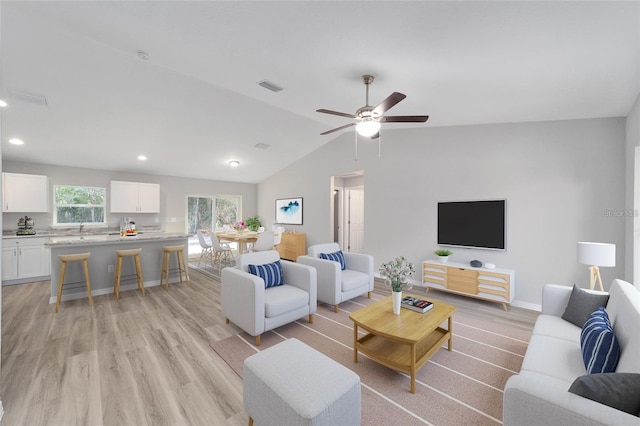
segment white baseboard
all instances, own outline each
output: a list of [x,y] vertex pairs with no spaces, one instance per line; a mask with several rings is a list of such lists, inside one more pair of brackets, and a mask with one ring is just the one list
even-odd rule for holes
[[511,305],[516,307],[530,310],[538,312],[541,312],[541,304],[538,304],[520,301],[518,300],[514,300],[511,304]]

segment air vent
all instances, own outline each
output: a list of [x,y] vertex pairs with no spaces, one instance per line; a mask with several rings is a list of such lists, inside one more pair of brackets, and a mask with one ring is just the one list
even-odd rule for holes
[[265,88],[274,92],[278,92],[284,89],[284,88],[279,86],[274,83],[270,82],[266,80],[261,80],[263,81],[258,82],[259,85]]
[[255,145],[255,149],[256,148],[260,149],[265,150],[271,147],[270,146],[270,145],[262,143],[259,143]]
[[46,97],[37,95],[31,94],[24,92],[9,89],[8,92],[13,99],[19,100],[39,105],[44,106],[48,106],[48,101]]

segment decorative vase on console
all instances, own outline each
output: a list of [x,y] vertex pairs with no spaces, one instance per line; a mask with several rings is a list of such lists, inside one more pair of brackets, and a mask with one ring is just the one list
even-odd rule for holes
[[383,264],[379,269],[380,274],[385,280],[385,284],[390,287],[392,291],[393,308],[393,312],[396,316],[400,314],[403,287],[408,290],[412,288],[412,285],[408,278],[415,273],[414,265],[402,256]]

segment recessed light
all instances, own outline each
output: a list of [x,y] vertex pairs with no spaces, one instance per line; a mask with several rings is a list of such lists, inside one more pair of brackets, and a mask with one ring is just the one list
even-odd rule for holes
[[6,107],[8,105],[5,100],[0,99],[0,107]]
[[138,158],[138,160],[143,161],[147,160],[147,157],[144,155],[140,155],[136,158]]
[[21,139],[17,138],[10,138],[9,141],[9,143],[16,145],[23,145],[24,143]]
[[236,160],[232,160],[234,161],[229,161],[229,166],[235,168],[239,166],[240,162]]

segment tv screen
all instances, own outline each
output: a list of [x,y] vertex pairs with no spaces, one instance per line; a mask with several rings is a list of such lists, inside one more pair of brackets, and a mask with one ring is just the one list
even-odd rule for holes
[[437,241],[438,245],[457,246],[501,250],[505,250],[506,212],[506,200],[485,200],[483,201],[470,201],[438,202],[438,226]]

